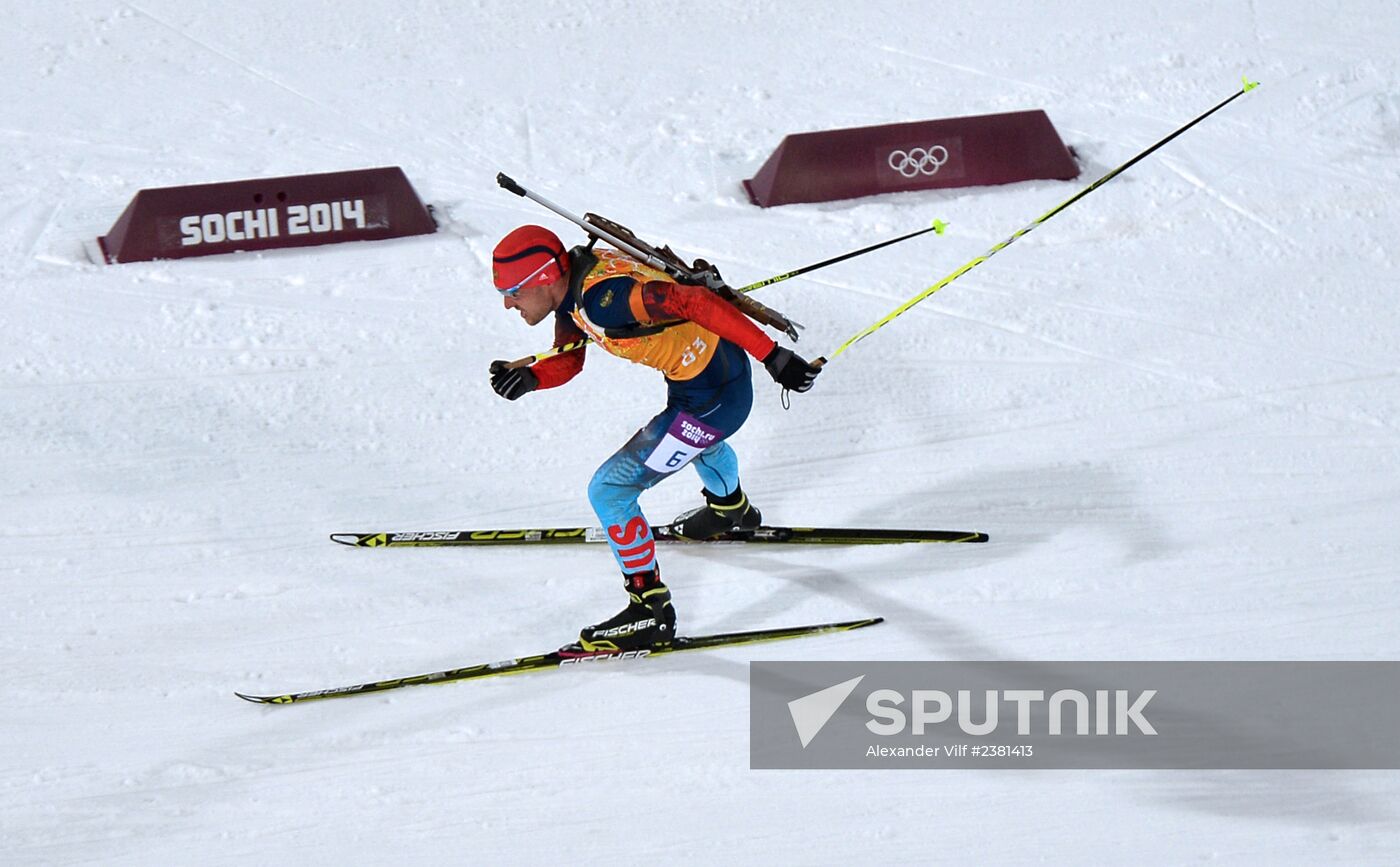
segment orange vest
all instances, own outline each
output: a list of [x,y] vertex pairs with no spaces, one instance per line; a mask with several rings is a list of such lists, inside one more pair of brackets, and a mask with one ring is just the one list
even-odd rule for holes
[[[576,303],[572,312],[573,320],[586,335],[610,354],[659,370],[670,380],[683,381],[691,379],[704,370],[718,347],[719,339],[714,333],[692,322],[682,322],[650,335],[623,338],[607,336],[604,329],[588,320],[582,303]],[[632,314],[643,327],[652,323],[642,304],[640,286],[651,281],[675,282],[668,275],[634,260],[619,252],[607,249],[594,250],[597,260],[591,270],[584,276],[579,297],[580,302],[602,281],[621,276],[632,277],[636,282],[629,292],[628,303]]]

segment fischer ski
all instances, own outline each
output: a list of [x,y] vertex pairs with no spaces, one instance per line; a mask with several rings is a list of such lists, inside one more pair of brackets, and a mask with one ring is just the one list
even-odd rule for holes
[[[652,532],[656,542],[684,544],[709,544],[724,543],[747,544],[855,545],[921,543],[977,543],[989,541],[987,534],[973,531],[914,529],[827,528],[761,526],[753,530],[729,532],[708,540],[688,540],[678,535],[674,525],[653,525]],[[555,527],[546,528],[360,533],[337,533],[329,535],[332,541],[351,547],[442,547],[534,544],[543,545],[605,543],[607,537],[602,529],[594,527]]]
[[678,638],[668,644],[625,651],[587,652],[573,644],[553,652],[393,679],[335,688],[277,695],[254,695],[236,692],[236,696],[247,701],[263,704],[289,704],[391,690],[411,686],[472,680],[585,664],[594,664],[642,659],[674,653],[801,638],[830,633],[856,630],[884,622],[882,617],[859,620]]

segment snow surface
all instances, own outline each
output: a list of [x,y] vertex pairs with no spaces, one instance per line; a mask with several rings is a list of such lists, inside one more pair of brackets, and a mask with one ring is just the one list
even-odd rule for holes
[[[0,49],[0,329],[0,651],[7,697],[0,711],[0,860],[7,864],[431,863],[644,862],[1394,863],[1400,842],[1395,772],[760,772],[747,769],[748,659],[1395,659],[1400,510],[1400,312],[1395,252],[1400,229],[1400,28],[1392,3],[1240,2],[989,4],[641,3],[142,3],[5,3]],[[584,487],[596,465],[662,404],[660,377],[597,353],[570,387],[506,404],[488,389],[486,364],[548,347],[549,335],[500,310],[485,264],[496,237],[523,221],[568,226],[493,184],[502,170],[575,210],[594,210],[722,266],[734,282],[754,280],[943,219],[951,230],[764,290],[760,297],[809,326],[799,350],[820,354],[1236,89],[1246,72],[1264,85],[840,357],[787,413],[761,370],[755,412],[737,439],[747,488],[772,521],[982,529],[991,544],[807,551],[664,551],[684,630],[699,633],[883,614],[889,623],[857,634],[660,660],[628,669],[539,675],[289,707],[255,708],[231,693],[321,688],[548,650],[622,602],[607,551],[356,551],[329,544],[328,532],[589,523]],[[398,164],[457,229],[425,238],[100,268],[82,250],[143,187]],[[1086,164],[1083,179],[757,210],[739,190],[787,132],[1043,107]],[[661,520],[696,503],[699,484],[690,472],[642,501]]]

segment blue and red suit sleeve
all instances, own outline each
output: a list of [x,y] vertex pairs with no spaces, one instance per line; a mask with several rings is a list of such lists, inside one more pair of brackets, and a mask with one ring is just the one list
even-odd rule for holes
[[[583,369],[585,358],[585,346],[550,357],[535,363],[530,368],[538,378],[540,389],[552,388],[565,384],[577,375]],[[554,346],[558,347],[583,340],[585,336],[567,313],[560,312],[555,315],[555,327]]]
[[642,306],[653,321],[672,319],[686,319],[739,346],[756,359],[762,360],[778,345],[741,311],[704,287],[652,280],[640,288]]

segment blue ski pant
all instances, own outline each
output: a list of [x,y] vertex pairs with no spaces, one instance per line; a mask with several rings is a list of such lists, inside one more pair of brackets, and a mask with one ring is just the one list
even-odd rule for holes
[[689,464],[693,465],[706,490],[724,496],[739,488],[738,456],[726,440],[741,427],[751,411],[753,397],[751,371],[747,356],[735,353],[741,363],[731,363],[730,376],[715,386],[668,381],[668,405],[599,467],[588,486],[589,499],[607,535],[610,548],[625,576],[656,568],[655,539],[638,503],[640,494]]

